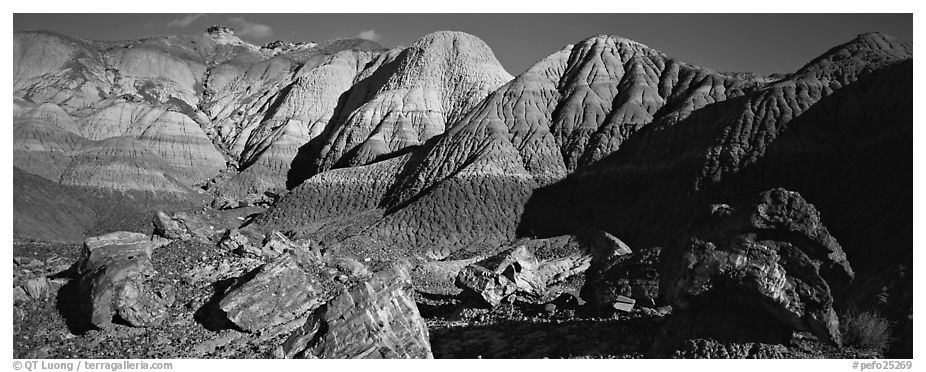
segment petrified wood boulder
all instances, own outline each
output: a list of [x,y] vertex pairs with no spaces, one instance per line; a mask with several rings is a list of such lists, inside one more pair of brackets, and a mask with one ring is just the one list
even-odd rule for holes
[[78,267],[81,293],[89,299],[85,304],[89,311],[91,324],[100,328],[109,328],[116,316],[130,325],[140,327],[158,325],[164,318],[169,301],[150,291],[146,286],[145,282],[157,273],[150,260],[153,249],[167,242],[158,238],[153,239],[143,234],[128,232],[117,232],[90,238],[85,241]]
[[293,332],[283,345],[284,357],[332,358],[432,358],[427,327],[411,297],[412,285],[408,272],[404,267],[394,264],[374,274],[371,279],[344,290],[336,297],[323,306],[317,309],[302,327]]
[[325,303],[356,278],[349,276],[350,270],[340,270],[337,265],[330,265],[324,260],[307,250],[289,250],[272,261],[256,269],[252,276],[233,287],[219,303],[220,309],[224,311],[229,320],[243,330],[253,332],[279,325],[307,316],[310,312]]
[[459,288],[463,289],[465,295],[483,302],[491,307],[497,306],[504,299],[516,293],[529,297],[540,297],[546,289],[545,279],[540,271],[541,263],[533,253],[524,246],[520,246],[474,264],[466,266],[458,273],[455,283]]
[[832,288],[843,288],[852,277],[853,273],[839,244],[828,232],[821,221],[819,212],[796,192],[776,188],[762,193],[750,203],[734,208],[713,208],[714,215],[707,219],[700,228],[684,236],[663,258],[667,260],[667,269],[663,272],[662,289],[668,301],[678,308],[688,309],[706,305],[705,301],[723,301],[766,313],[790,329],[810,331],[823,340],[840,344],[839,321],[833,308]]

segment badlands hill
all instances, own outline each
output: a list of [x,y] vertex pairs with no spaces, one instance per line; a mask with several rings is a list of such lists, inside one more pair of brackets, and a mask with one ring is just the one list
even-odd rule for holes
[[[783,74],[722,73],[681,61],[640,43],[611,35],[598,35],[563,47],[515,78],[507,73],[484,42],[463,32],[436,32],[405,46],[388,49],[366,40],[344,39],[319,43],[276,42],[260,47],[241,40],[229,29],[215,25],[201,35],[165,36],[118,42],[91,41],[47,32],[14,33],[14,209],[16,237],[69,242],[108,230],[116,214],[88,190],[105,190],[128,200],[147,200],[133,211],[147,225],[153,208],[170,209],[164,200],[214,199],[211,207],[196,203],[199,214],[159,215],[154,222],[161,230],[230,208],[238,212],[233,228],[217,233],[212,222],[186,226],[201,243],[263,241],[267,247],[289,238],[331,256],[365,262],[411,262],[415,291],[437,296],[468,291],[466,275],[504,269],[504,262],[548,260],[538,267],[564,274],[575,261],[579,247],[609,245],[632,257],[615,264],[582,267],[586,301],[609,301],[615,285],[607,275],[641,275],[632,289],[635,300],[683,307],[695,302],[711,304],[696,285],[708,269],[733,276],[745,261],[762,277],[709,292],[723,303],[732,300],[725,288],[749,292],[746,303],[774,320],[744,318],[742,323],[783,324],[838,345],[841,341],[836,309],[874,309],[897,324],[912,324],[912,47],[885,34],[867,33],[825,52],[795,72]],[[711,315],[688,311],[674,318],[683,330]],[[681,264],[683,255],[701,260],[703,270]],[[482,300],[497,305],[495,298],[481,291]],[[892,348],[906,348],[907,334]]]
[[898,216],[909,195],[909,81],[911,48],[883,34],[866,34],[828,51],[794,73],[775,76],[720,73],[680,61],[634,41],[602,34],[562,48],[512,80],[485,43],[470,34],[438,31],[407,46],[387,49],[366,40],[344,39],[319,44],[278,42],[259,47],[240,40],[227,28],[214,26],[201,35],[167,36],[119,42],[94,42],[46,32],[14,33],[14,165],[27,172],[64,184],[175,195],[202,194],[201,185],[214,196],[237,198],[266,191],[292,189],[257,225],[309,235],[349,221],[363,226],[335,243],[364,248],[351,254],[404,257],[496,246],[520,236],[546,237],[602,228],[636,244],[661,245],[666,232],[683,227],[691,214],[710,202],[733,202],[773,186],[785,186],[808,195],[837,221],[835,229],[853,237],[861,252],[882,233],[910,225],[881,217],[865,224],[853,207]]
[[[872,253],[870,239],[910,239],[910,221],[912,186],[912,102],[911,98],[912,49],[884,34],[866,34],[828,51],[786,78],[766,84],[755,84],[752,91],[689,113],[660,118],[599,162],[533,194],[520,225],[521,232],[536,231],[542,235],[577,229],[585,225],[618,230],[631,241],[658,241],[664,232],[683,227],[692,213],[710,203],[734,202],[776,185],[801,192],[828,216],[828,225],[846,239],[844,245],[864,256],[860,265],[885,257],[882,251]],[[887,246],[909,253],[908,244],[888,244]]]
[[[496,245],[519,236],[554,236],[590,229],[607,229],[635,243],[660,244],[667,231],[683,227],[690,212],[713,202],[731,202],[778,184],[809,194],[837,219],[847,219],[837,229],[860,237],[859,251],[873,235],[857,228],[863,223],[845,216],[857,216],[864,209],[873,216],[887,214],[906,221],[909,216],[911,149],[910,48],[882,34],[867,34],[831,50],[794,73],[776,80],[753,75],[720,73],[681,62],[639,43],[611,36],[595,36],[553,54],[497,90],[454,123],[445,133],[411,152],[365,166],[324,172],[308,179],[283,198],[259,223],[278,228],[313,231],[329,220],[355,215],[373,219],[359,235],[408,256],[447,246],[451,252],[484,244]],[[881,217],[877,223],[893,229],[909,229],[910,223],[890,223]]]
[[259,47],[240,40],[227,28],[214,26],[201,35],[167,36],[120,42],[87,41],[47,32],[14,33],[15,164],[27,171],[64,184],[183,194],[221,175],[222,191],[235,196],[281,188],[332,166],[363,164],[422,143],[437,134],[494,89],[511,79],[485,44],[471,35],[449,32],[430,34],[406,48],[386,49],[370,41],[355,39],[336,40],[320,44],[278,42]]

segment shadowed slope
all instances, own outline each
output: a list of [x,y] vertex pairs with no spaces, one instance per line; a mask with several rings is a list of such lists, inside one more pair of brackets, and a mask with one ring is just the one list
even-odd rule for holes
[[[620,146],[624,139],[653,120],[654,115],[675,120],[705,105],[742,94],[758,84],[675,61],[641,44],[610,36],[597,36],[555,53],[489,96],[453,124],[446,134],[434,138],[412,153],[349,171],[334,170],[310,178],[284,198],[275,209],[261,219],[263,224],[296,229],[311,228],[327,218],[377,209],[387,212],[383,218],[358,235],[359,240],[371,239],[377,255],[413,254],[431,246],[445,246],[455,250],[475,244],[496,244],[512,238],[524,205],[533,190],[561,179],[572,169],[584,167]],[[324,208],[348,200],[365,200],[358,208]]]
[[13,166],[13,233],[15,238],[34,239],[48,241],[63,241],[70,242],[83,240],[85,231],[93,225],[96,220],[96,215],[90,208],[68,194],[65,187],[57,183],[21,170]]
[[[861,165],[876,162],[901,165],[911,163],[901,154],[909,152],[909,136],[911,130],[909,78],[909,54],[903,48],[879,49],[857,49],[867,38],[884,36],[863,35],[858,39],[832,51],[785,79],[769,85],[747,96],[707,107],[680,121],[657,121],[626,143],[625,147],[584,171],[576,173],[562,182],[536,193],[522,222],[523,231],[541,231],[552,236],[588,224],[606,226],[635,243],[661,244],[657,239],[667,232],[684,226],[687,210],[712,202],[732,202],[737,201],[709,199],[722,197],[733,199],[744,197],[774,186],[782,186],[801,193],[815,203],[851,205],[853,199],[822,191],[836,187],[872,198],[893,197],[899,190],[866,192],[867,187],[848,186],[843,183],[847,176],[864,177],[889,171],[897,174],[889,179],[910,179],[906,167],[881,169],[873,165],[854,170]],[[865,58],[841,59],[842,67],[828,63],[819,65],[827,55],[844,53],[845,49]],[[830,70],[833,74],[809,75],[807,71]],[[889,149],[895,154],[884,158],[873,156]],[[838,203],[825,200],[843,198]]]

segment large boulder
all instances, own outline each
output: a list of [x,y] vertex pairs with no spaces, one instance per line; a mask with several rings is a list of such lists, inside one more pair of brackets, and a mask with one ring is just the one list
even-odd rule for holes
[[151,238],[144,234],[129,232],[116,232],[101,236],[89,238],[85,241],[83,251],[78,266],[81,293],[88,299],[85,305],[89,307],[90,323],[98,328],[110,328],[116,316],[132,326],[141,327],[157,325],[164,319],[170,300],[148,290],[145,282],[157,273],[151,262],[152,250],[167,242],[159,238]]
[[832,288],[845,288],[853,273],[839,244],[828,232],[821,221],[819,212],[796,192],[778,188],[761,193],[755,200],[738,207],[716,206],[712,209],[712,215],[705,219],[701,226],[682,236],[674,247],[663,255],[666,265],[661,283],[661,292],[673,306],[684,310],[705,306],[717,306],[717,301],[763,312],[792,330],[809,331],[822,340],[840,344],[839,321],[833,307]]
[[545,278],[540,273],[541,263],[531,251],[524,246],[519,246],[463,268],[456,277],[455,284],[462,289],[465,296],[475,299],[491,307],[497,306],[504,299],[516,294],[529,298],[536,298],[542,295],[546,288]]
[[610,260],[599,265],[595,265],[586,272],[585,282],[581,293],[583,299],[587,301],[598,310],[606,310],[613,309],[615,303],[627,301],[622,298],[632,298],[636,304],[647,307],[655,307],[659,292],[659,276],[661,247],[654,247],[646,249],[639,250],[615,260]]
[[[622,261],[632,252],[628,245],[613,235],[605,231],[593,231],[595,232],[569,236],[564,246],[552,249],[541,249],[534,252],[541,260],[538,271],[546,286],[546,290],[541,298],[541,302],[548,302],[552,299],[559,298],[558,306],[568,303],[576,304],[586,302],[579,296],[580,290],[586,286],[589,276]],[[564,237],[541,239],[544,240],[562,239]]]
[[324,306],[318,308],[302,327],[293,332],[285,342],[282,349],[285,357],[338,358],[433,358],[427,328],[411,295],[413,289],[409,273],[404,267],[394,264],[374,274],[371,279],[344,290]]
[[347,286],[363,278],[352,275],[356,270],[346,265],[339,265],[328,259],[324,259],[307,250],[295,249],[287,251],[272,261],[260,267],[231,288],[219,303],[219,308],[224,312],[229,320],[244,331],[255,332],[281,325],[306,317],[315,309],[324,304]]
[[575,236],[561,236],[552,238],[519,240],[516,244],[498,253],[463,267],[457,272],[454,284],[462,290],[462,296],[469,299],[482,306],[495,307],[504,300],[513,297],[520,302],[538,304],[548,303],[567,292],[577,294],[584,284],[587,270],[600,270],[604,267],[609,267],[631,252],[630,248],[619,239],[604,231],[596,231],[592,233]]

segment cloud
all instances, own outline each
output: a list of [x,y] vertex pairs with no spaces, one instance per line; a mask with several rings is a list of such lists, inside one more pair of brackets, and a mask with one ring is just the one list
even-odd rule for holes
[[184,28],[188,26],[198,19],[203,17],[207,14],[200,13],[198,14],[189,14],[185,16],[171,20],[167,25],[169,27],[177,27]]
[[228,20],[234,29],[235,35],[240,36],[249,37],[255,39],[263,39],[272,35],[273,31],[271,27],[264,24],[249,21],[242,17],[233,17]]
[[374,41],[378,41],[381,39],[381,35],[379,34],[374,30],[365,30],[357,34],[357,37],[360,38],[369,40]]

